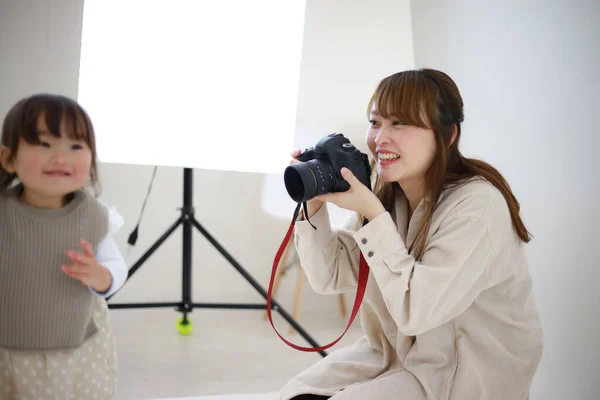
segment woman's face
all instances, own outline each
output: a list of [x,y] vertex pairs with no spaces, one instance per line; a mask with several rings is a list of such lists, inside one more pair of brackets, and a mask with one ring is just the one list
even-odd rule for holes
[[411,186],[415,184],[422,184],[426,173],[432,163],[436,153],[436,146],[435,133],[431,130],[404,124],[396,118],[387,119],[378,114],[376,109],[371,109],[370,124],[366,134],[367,145],[376,161],[377,174],[385,182],[398,182],[401,187]]

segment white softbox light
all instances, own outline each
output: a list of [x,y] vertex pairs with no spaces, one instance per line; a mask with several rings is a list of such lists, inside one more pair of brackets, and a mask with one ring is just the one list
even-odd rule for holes
[[99,161],[131,164],[175,166],[248,172],[281,173],[289,163],[289,153],[293,148],[304,23],[305,1],[257,0],[253,1],[155,0],[85,0],[78,99],[89,113],[96,129]]

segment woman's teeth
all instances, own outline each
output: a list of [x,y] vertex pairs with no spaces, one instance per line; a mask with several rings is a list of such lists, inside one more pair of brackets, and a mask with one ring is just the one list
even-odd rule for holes
[[400,158],[400,156],[396,154],[392,153],[380,153],[379,152],[378,157],[380,160],[393,160],[399,158]]

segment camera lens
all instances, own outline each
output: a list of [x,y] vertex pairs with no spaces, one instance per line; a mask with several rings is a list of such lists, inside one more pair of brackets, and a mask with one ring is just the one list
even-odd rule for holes
[[335,174],[330,164],[314,159],[306,162],[298,163],[288,166],[284,172],[284,182],[288,193],[293,200],[298,203],[310,200],[319,195],[329,193],[335,188]]

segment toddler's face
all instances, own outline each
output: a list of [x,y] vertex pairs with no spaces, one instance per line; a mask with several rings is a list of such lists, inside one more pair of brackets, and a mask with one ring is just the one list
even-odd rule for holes
[[51,134],[43,118],[39,118],[37,124],[39,134],[40,144],[30,144],[22,140],[19,144],[17,152],[11,166],[23,184],[27,195],[59,200],[61,204],[64,196],[83,187],[90,175],[92,156],[91,151],[84,141],[72,139],[67,136],[64,124],[61,124],[61,137],[57,138]]

